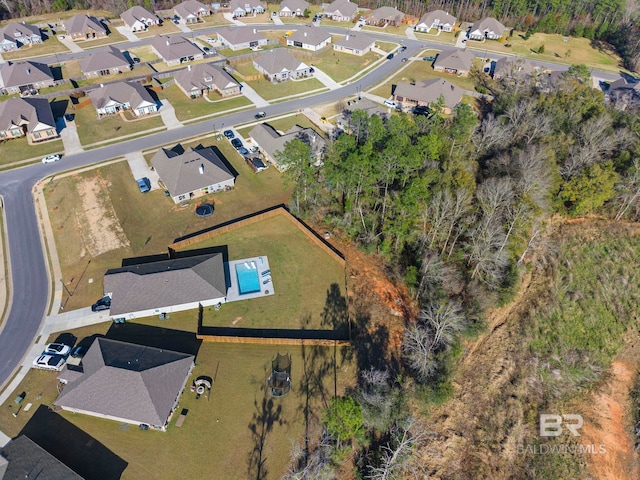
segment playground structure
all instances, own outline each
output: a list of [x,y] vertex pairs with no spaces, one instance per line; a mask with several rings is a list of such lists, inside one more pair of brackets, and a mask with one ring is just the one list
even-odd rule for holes
[[272,397],[283,397],[288,394],[291,388],[291,354],[281,355],[279,352],[276,357],[272,361],[272,374],[267,379],[267,387]]

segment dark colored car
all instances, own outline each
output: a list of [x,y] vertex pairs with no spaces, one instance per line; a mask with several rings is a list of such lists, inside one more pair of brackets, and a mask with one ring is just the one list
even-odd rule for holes
[[235,136],[233,131],[231,130],[225,130],[223,133],[226,138],[229,139],[233,139]]
[[428,57],[424,57],[423,60],[426,61],[432,62],[435,61],[436,57],[434,56],[426,56]]
[[150,191],[151,187],[150,180],[146,177],[142,177],[144,178],[137,179],[136,182],[138,186],[141,193],[145,193],[149,191]]
[[74,348],[71,352],[70,356],[74,358],[81,358],[85,355],[87,351],[86,347],[79,346]]
[[111,302],[111,298],[109,296],[105,296],[92,305],[91,308],[92,312],[96,312],[110,309]]
[[403,57],[401,60],[402,63],[404,63],[408,61],[407,57]]
[[389,54],[388,54],[386,58],[389,59],[393,59],[394,55],[395,54],[391,53]]
[[249,150],[244,147],[240,147],[238,150],[238,154],[239,153],[243,156],[248,157],[246,156],[250,156]]
[[239,149],[243,147],[242,141],[241,140],[237,138],[233,138],[232,140],[231,138],[231,143],[234,148]]
[[406,46],[401,46],[399,49],[399,53],[401,53],[405,51],[406,50]]

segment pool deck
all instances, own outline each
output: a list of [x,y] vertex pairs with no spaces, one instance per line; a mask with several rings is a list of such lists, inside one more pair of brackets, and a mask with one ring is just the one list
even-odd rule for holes
[[[274,295],[274,287],[272,277],[270,273],[263,275],[264,272],[270,272],[269,262],[266,256],[255,257],[231,261],[227,263],[230,281],[231,285],[227,288],[226,303],[230,302],[258,298],[268,295]],[[239,287],[235,269],[235,265],[247,263],[251,264],[252,261],[256,263],[261,290],[258,292],[243,294],[239,294]],[[263,283],[268,279],[268,283]]]

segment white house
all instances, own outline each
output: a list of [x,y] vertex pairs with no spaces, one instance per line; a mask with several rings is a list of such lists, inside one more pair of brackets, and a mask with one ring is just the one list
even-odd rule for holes
[[103,84],[98,88],[89,91],[88,95],[96,110],[99,116],[116,114],[125,111],[130,111],[135,117],[157,112],[157,105],[145,87],[139,83],[135,82],[123,82],[112,83],[105,85]]
[[265,12],[265,8],[263,4],[260,0],[231,0],[229,3],[229,8],[231,12],[234,16],[240,17],[250,15],[260,14]]
[[418,23],[414,27],[415,31],[428,33],[432,29],[439,31],[451,32],[457,20],[454,16],[442,10],[435,10],[422,16]]
[[331,44],[332,38],[331,34],[323,29],[315,28],[301,28],[288,37],[286,38],[287,46],[292,46],[316,52],[326,47]]
[[142,31],[146,31],[149,27],[160,24],[158,16],[142,7],[138,5],[136,5],[121,14],[121,18],[127,27],[133,32]]

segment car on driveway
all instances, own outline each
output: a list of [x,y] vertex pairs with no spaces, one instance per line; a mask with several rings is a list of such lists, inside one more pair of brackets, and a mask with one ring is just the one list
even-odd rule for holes
[[92,312],[96,312],[110,309],[111,301],[111,299],[108,295],[103,297],[91,306],[91,308]]
[[426,56],[428,57],[424,57],[423,60],[426,61],[431,62],[435,61],[436,57],[434,56]]
[[83,358],[87,351],[87,347],[79,346],[77,346],[71,351],[70,356],[73,358]]
[[231,138],[231,143],[234,148],[239,149],[243,147],[243,144],[241,140],[237,138],[233,138],[232,140]]
[[61,155],[59,154],[51,154],[53,155],[49,155],[43,158],[42,161],[43,164],[55,162],[60,160],[61,159]]
[[248,149],[244,147],[240,147],[238,150],[238,153],[245,157],[250,156],[250,153]]
[[233,139],[235,136],[233,131],[231,130],[225,130],[223,133],[224,136],[228,139]]
[[42,355],[57,355],[64,356],[70,353],[71,347],[67,345],[60,343],[51,343],[46,345]]
[[60,371],[65,363],[65,357],[58,355],[51,355],[43,354],[36,357],[33,361],[33,366],[37,368],[49,370]]
[[138,186],[141,193],[145,193],[150,191],[151,187],[150,180],[146,177],[142,177],[144,178],[137,179],[136,182]]

